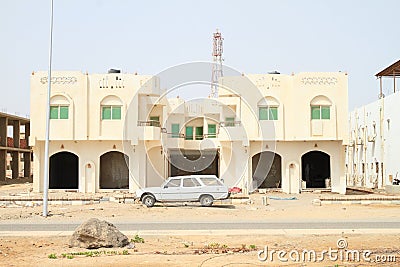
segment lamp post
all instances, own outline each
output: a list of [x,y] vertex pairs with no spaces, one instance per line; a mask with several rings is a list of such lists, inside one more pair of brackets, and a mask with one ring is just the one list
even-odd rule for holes
[[46,122],[45,143],[45,147],[44,170],[43,194],[43,216],[46,217],[48,216],[48,200],[49,178],[49,143],[50,121],[50,109],[51,87],[51,80],[52,58],[52,50],[53,28],[53,0],[50,0],[51,4],[50,23],[50,33],[49,56],[48,78],[47,82],[48,82],[47,98],[46,111]]

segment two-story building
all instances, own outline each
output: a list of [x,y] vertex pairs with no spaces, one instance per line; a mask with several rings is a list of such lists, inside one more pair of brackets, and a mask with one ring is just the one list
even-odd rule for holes
[[[53,72],[50,108],[50,189],[70,189],[82,192],[95,192],[105,190],[134,190],[138,187],[159,185],[169,176],[192,174],[214,174],[223,179],[228,186],[237,186],[249,193],[258,188],[279,188],[288,193],[298,193],[302,188],[320,188],[331,187],[333,192],[345,193],[345,162],[344,144],[347,139],[347,74],[339,72],[331,73],[304,73],[285,75],[277,73],[223,77],[220,81],[219,97],[187,101],[179,97],[169,98],[165,89],[161,90],[162,77],[125,74],[115,71],[104,74],[88,74],[72,71]],[[30,142],[34,147],[34,191],[42,191],[44,172],[44,154],[46,110],[47,72],[33,72],[31,78],[31,135]]]

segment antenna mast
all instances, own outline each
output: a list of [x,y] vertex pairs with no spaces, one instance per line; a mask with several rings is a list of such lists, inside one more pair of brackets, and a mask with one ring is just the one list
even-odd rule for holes
[[222,65],[223,57],[222,59],[223,47],[223,39],[221,34],[218,29],[217,29],[215,33],[213,33],[213,50],[212,54],[213,58],[212,72],[211,89],[211,97],[214,98],[218,97],[218,86],[219,78],[223,76]]

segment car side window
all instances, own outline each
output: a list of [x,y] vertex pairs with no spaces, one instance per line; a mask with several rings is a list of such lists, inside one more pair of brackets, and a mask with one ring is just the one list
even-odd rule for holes
[[205,185],[209,186],[222,185],[222,183],[221,182],[214,178],[200,178],[200,179]]
[[200,186],[200,184],[196,179],[192,178],[187,178],[183,180],[183,187],[193,187]]
[[167,187],[180,187],[180,184],[181,180],[179,179],[172,179],[164,186]]

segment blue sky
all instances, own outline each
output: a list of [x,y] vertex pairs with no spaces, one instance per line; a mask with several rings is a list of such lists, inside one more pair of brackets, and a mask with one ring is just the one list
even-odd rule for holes
[[[186,1],[60,0],[54,0],[53,70],[79,70],[91,73],[104,73],[110,68],[119,68],[126,72],[144,74],[155,74],[171,66],[186,62],[211,60],[212,34],[216,28],[220,29],[224,38],[224,63],[244,73],[264,73],[275,70],[287,74],[305,71],[346,71],[349,75],[349,109],[376,100],[379,92],[379,84],[373,74],[399,59],[400,34],[397,29],[400,6],[400,1],[393,0],[371,1],[366,0],[360,1],[242,1]],[[0,111],[5,110],[10,113],[29,114],[29,78],[32,71],[47,70],[48,60],[50,0],[34,1],[24,0],[2,1],[0,12],[0,29],[2,40],[0,44],[0,70],[2,82],[0,89]],[[392,81],[385,83],[384,94],[392,90]]]

